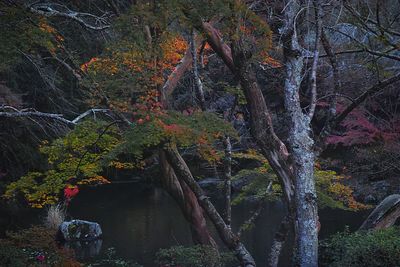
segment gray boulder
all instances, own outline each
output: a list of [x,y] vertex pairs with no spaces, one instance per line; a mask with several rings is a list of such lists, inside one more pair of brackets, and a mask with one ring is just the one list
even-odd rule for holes
[[59,231],[65,241],[90,241],[95,240],[101,237],[102,233],[101,226],[97,223],[88,221],[80,220],[71,220],[73,221],[63,222],[60,226]]

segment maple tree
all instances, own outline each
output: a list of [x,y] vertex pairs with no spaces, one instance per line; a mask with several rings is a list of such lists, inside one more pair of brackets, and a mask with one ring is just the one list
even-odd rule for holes
[[[255,177],[232,202],[236,203],[251,195],[262,202],[266,199],[284,199],[288,212],[274,240],[270,265],[276,266],[290,226],[295,230],[297,264],[301,266],[317,265],[318,233],[318,205],[356,210],[367,207],[353,198],[353,189],[345,184],[347,177],[343,174],[320,168],[316,162],[324,149],[341,147],[363,149],[395,147],[399,140],[399,123],[397,105],[391,102],[392,111],[375,106],[386,105],[378,102],[363,104],[367,99],[394,85],[400,78],[394,61],[399,61],[395,18],[391,23],[381,20],[382,7],[378,0],[373,15],[366,9],[356,10],[355,5],[365,6],[362,0],[324,5],[323,1],[313,0],[313,8],[302,1],[238,1],[229,0],[207,1],[168,0],[158,1],[100,1],[98,8],[75,0],[68,4],[34,3],[26,5],[19,1],[6,1],[0,5],[1,23],[19,26],[21,34],[6,27],[0,30],[5,41],[0,44],[0,55],[5,59],[0,65],[0,73],[35,73],[42,82],[34,84],[34,88],[46,87],[36,99],[34,89],[29,90],[28,104],[18,98],[1,106],[1,119],[19,123],[28,120],[45,133],[50,128],[55,134],[39,147],[45,166],[30,169],[18,179],[8,184],[5,193],[7,199],[21,194],[31,206],[39,208],[59,201],[63,194],[67,200],[73,198],[85,184],[109,183],[105,170],[140,169],[146,167],[148,157],[157,156],[162,175],[160,179],[163,188],[175,199],[191,228],[193,239],[196,243],[218,248],[207,227],[205,217],[209,217],[226,246],[234,252],[243,266],[255,266],[254,260],[240,238],[241,230],[234,232],[230,224],[231,202],[230,179],[240,179],[247,174]],[[225,211],[219,212],[204,194],[187,163],[188,159],[181,155],[181,150],[188,150],[217,171],[223,169],[225,182]],[[93,110],[93,120],[67,120],[60,113],[66,114],[67,118],[88,108],[107,110],[107,117],[99,119]],[[344,65],[339,56],[350,54],[346,59],[361,67],[357,68],[360,78],[350,72],[346,74],[338,67]],[[232,170],[232,160],[253,160],[261,166],[251,169]],[[22,83],[16,78],[7,80],[7,87]],[[57,113],[43,112],[22,108],[26,105]],[[71,30],[71,24],[82,28],[83,35]],[[343,8],[346,14],[339,19],[334,17]],[[9,65],[16,65],[16,70],[7,70]],[[28,70],[21,60],[31,63]],[[345,96],[352,101],[341,101],[341,95]],[[235,148],[242,151],[232,153],[232,142]],[[365,53],[371,61],[363,63]],[[383,99],[394,98],[392,92]],[[110,9],[114,15],[101,11]],[[358,36],[368,36],[369,42]],[[65,27],[63,20],[72,22]],[[354,46],[362,50],[349,50]],[[366,79],[368,73],[375,77]],[[89,9],[93,14],[81,11]],[[320,50],[326,52],[320,58]]]

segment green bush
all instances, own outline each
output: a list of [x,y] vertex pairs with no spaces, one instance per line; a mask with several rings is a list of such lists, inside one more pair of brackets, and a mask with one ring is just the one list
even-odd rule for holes
[[177,246],[172,247],[167,249],[160,249],[156,256],[156,263],[161,266],[176,267],[213,267],[232,266],[232,264],[228,265],[234,261],[233,255],[229,253],[219,253],[209,246],[196,245],[191,247]]
[[367,232],[365,231],[360,231],[353,233],[346,231],[342,233],[339,233],[328,239],[321,242],[320,245],[320,266],[343,267],[343,266],[350,267],[389,267],[400,266],[400,228],[396,227],[387,229]]
[[23,251],[15,247],[16,246],[0,244],[0,266],[26,267],[28,260],[28,255]]
[[107,249],[103,258],[95,260],[95,262],[89,264],[85,267],[144,267],[134,262],[133,261],[124,259],[117,256],[117,252],[115,248],[111,247]]

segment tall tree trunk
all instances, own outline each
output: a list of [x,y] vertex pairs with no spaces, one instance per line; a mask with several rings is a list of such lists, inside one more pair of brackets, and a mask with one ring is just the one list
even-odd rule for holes
[[299,46],[295,29],[295,19],[300,9],[300,5],[297,1],[291,0],[287,5],[285,9],[285,20],[282,37],[284,49],[285,65],[286,75],[284,89],[285,108],[287,112],[289,123],[288,143],[295,181],[295,199],[296,221],[295,225],[296,241],[296,261],[299,266],[317,266],[318,262],[318,230],[317,198],[314,179],[314,157],[313,146],[314,142],[310,136],[310,117],[303,113],[300,105],[299,90],[302,77],[303,62],[303,58],[300,46]]
[[[164,188],[175,200],[179,206],[185,218],[189,223],[191,230],[193,242],[197,244],[208,245],[213,246],[217,251],[217,245],[210,233],[206,223],[204,212],[197,199],[196,196],[183,180],[177,178],[174,169],[170,164],[164,151],[160,149],[159,153],[160,165],[162,172],[161,182]],[[188,48],[182,61],[171,74],[167,81],[161,89],[161,103],[166,109],[168,106],[168,98],[176,86],[176,85],[183,74],[189,67],[192,60],[190,50]],[[197,42],[197,37],[192,41]]]
[[290,208],[294,195],[294,191],[293,179],[290,167],[288,163],[288,152],[285,145],[276,134],[273,126],[271,114],[266,104],[264,97],[256,79],[254,72],[249,65],[247,56],[240,42],[236,42],[232,45],[232,49],[224,43],[219,33],[210,23],[204,22],[201,29],[206,33],[207,41],[215,52],[221,57],[226,65],[239,80],[245,95],[248,107],[250,111],[251,133],[261,150],[263,154],[268,160],[271,166],[277,174],[281,184],[285,198]]
[[195,195],[185,182],[177,178],[174,170],[167,160],[165,153],[160,149],[159,155],[161,168],[163,176],[161,182],[163,187],[174,199],[179,206],[185,218],[188,222],[190,226],[193,241],[195,244],[208,245],[217,249],[217,246],[208,229],[204,215],[203,210],[199,204]]
[[[262,153],[267,159],[269,163],[279,178],[280,182],[288,208],[289,218],[295,218],[294,199],[294,180],[292,168],[289,162],[289,154],[285,145],[276,134],[273,126],[271,113],[268,108],[261,90],[258,84],[253,70],[248,61],[248,54],[239,41],[232,44],[232,49],[224,43],[218,31],[213,28],[211,24],[204,22],[201,29],[206,33],[207,41],[213,49],[223,60],[227,66],[239,80],[245,96],[250,113],[251,131],[253,137],[260,148]],[[274,252],[279,258],[280,249]],[[279,245],[283,245],[284,240],[281,240]]]

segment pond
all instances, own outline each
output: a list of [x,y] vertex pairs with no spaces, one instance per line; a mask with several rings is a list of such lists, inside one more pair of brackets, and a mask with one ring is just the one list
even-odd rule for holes
[[[188,226],[173,199],[160,188],[149,187],[138,183],[128,183],[126,184],[111,184],[83,189],[79,195],[72,201],[69,212],[73,218],[96,221],[102,226],[103,231],[102,252],[111,247],[115,248],[119,257],[130,259],[147,267],[155,266],[154,261],[154,255],[159,249],[177,245],[192,245],[190,231]],[[265,266],[267,252],[272,242],[274,234],[284,214],[284,205],[279,202],[267,203],[254,228],[245,233],[243,241],[256,260],[258,266]],[[356,230],[367,216],[369,212],[354,212],[325,209],[320,211],[321,230],[320,237],[324,238],[338,231],[343,231],[346,225],[352,230]],[[254,205],[250,203],[244,203],[233,208],[233,229],[246,220]],[[281,265],[286,267],[291,252],[287,249],[283,253]],[[217,207],[221,202],[216,199]],[[218,241],[217,234],[214,238]]]

